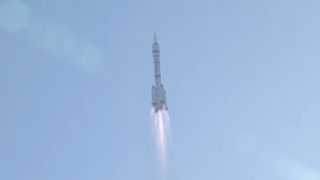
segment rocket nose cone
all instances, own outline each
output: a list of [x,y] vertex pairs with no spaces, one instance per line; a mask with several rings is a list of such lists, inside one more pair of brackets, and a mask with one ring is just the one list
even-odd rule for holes
[[159,44],[155,41],[152,46],[154,48],[159,48]]
[[152,52],[155,53],[159,53],[160,51],[160,50],[159,46],[157,42],[155,42],[152,47]]

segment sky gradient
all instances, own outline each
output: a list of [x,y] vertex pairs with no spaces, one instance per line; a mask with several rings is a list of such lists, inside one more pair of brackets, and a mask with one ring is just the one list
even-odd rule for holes
[[251,0],[183,0],[139,0],[135,1],[123,0],[59,0],[51,1],[29,0],[0,0],[0,179],[15,180],[159,180],[157,154],[151,128],[150,110],[151,106],[151,87],[153,83],[153,67],[151,47],[153,42],[153,33],[157,33],[161,51],[162,80],[166,88],[172,125],[172,147],[170,157],[170,180],[235,180],[320,180],[320,121],[320,70],[320,2],[315,0],[267,0],[263,1]]

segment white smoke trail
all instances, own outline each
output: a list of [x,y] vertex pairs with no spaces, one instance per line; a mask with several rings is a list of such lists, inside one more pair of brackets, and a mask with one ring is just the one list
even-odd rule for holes
[[164,110],[159,110],[161,111],[155,112],[152,108],[151,114],[154,125],[154,131],[156,139],[156,145],[158,152],[160,164],[161,171],[161,175],[164,179],[167,174],[168,168],[168,163],[169,149],[171,142],[171,134],[170,123],[170,119],[168,111]]

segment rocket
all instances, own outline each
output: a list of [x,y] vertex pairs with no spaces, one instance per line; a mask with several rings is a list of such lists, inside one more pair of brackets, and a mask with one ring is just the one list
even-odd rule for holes
[[166,93],[164,86],[161,81],[160,61],[160,49],[159,45],[157,41],[156,35],[154,35],[154,42],[152,46],[153,61],[154,67],[154,71],[155,83],[152,87],[152,105],[154,108],[156,113],[157,112],[163,110],[168,110],[167,104]]

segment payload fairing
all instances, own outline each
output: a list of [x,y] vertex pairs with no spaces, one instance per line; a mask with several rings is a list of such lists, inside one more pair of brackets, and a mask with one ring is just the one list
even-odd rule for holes
[[168,109],[167,105],[166,92],[164,87],[161,81],[160,61],[160,48],[156,38],[156,35],[154,35],[154,42],[152,46],[153,60],[154,65],[154,69],[155,85],[152,86],[152,104],[155,109],[155,112],[157,112],[161,110],[166,110]]

